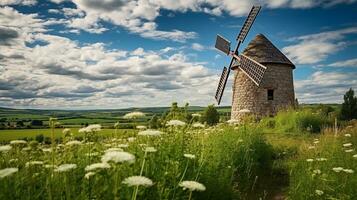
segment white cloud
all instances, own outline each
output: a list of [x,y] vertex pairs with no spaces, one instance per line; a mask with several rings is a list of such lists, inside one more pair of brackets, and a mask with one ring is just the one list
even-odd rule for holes
[[193,47],[191,48],[197,51],[201,51],[205,49],[206,48],[202,45],[198,43],[193,43],[191,47]]
[[[0,12],[4,17],[0,19],[1,24],[5,24],[5,27],[0,27],[0,33],[2,40],[6,41],[6,45],[1,45],[0,52],[0,106],[8,106],[53,108],[60,106],[64,108],[113,108],[133,106],[147,106],[168,105],[173,101],[187,101],[196,105],[204,105],[208,103],[213,103],[213,89],[218,79],[216,75],[200,63],[190,61],[188,57],[177,49],[168,47],[155,51],[139,48],[130,52],[122,50],[109,49],[104,43],[82,44],[64,37],[49,34],[46,27],[47,21],[38,19],[38,15],[28,15],[22,14],[10,8],[1,8]],[[28,43],[37,45],[26,46],[24,41]],[[7,25],[11,23],[11,29]],[[27,23],[21,21],[26,19]]]
[[350,73],[336,72],[329,72],[317,71],[305,80],[301,80],[295,81],[296,96],[299,100],[299,102],[304,103],[337,103],[335,102],[341,103],[343,100],[343,96],[346,91],[350,88],[357,89],[357,80],[354,78],[357,77],[357,72]]
[[326,66],[337,67],[357,67],[357,58],[353,58],[355,59],[343,60],[345,61],[340,61],[333,63],[332,63]]
[[321,33],[307,35],[296,37],[291,39],[292,42],[300,42],[283,48],[283,52],[291,59],[292,59],[295,64],[314,64],[324,60],[328,57],[326,56],[333,54],[346,47],[347,43],[343,41],[347,35],[357,34],[357,27],[350,27],[352,28],[347,28],[339,30],[323,32]]
[[37,0],[1,0],[0,2],[0,6],[13,5],[17,5],[32,6],[36,4],[37,4]]

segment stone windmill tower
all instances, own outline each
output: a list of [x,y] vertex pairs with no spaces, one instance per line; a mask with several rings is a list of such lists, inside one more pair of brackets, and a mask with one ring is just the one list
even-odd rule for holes
[[231,62],[228,68],[224,67],[217,90],[215,97],[219,105],[221,100],[230,71],[235,70],[233,93],[231,119],[239,121],[248,113],[255,115],[259,117],[266,115],[275,115],[279,109],[288,107],[294,105],[294,96],[293,75],[292,70],[296,68],[293,63],[262,34],[257,35],[248,45],[246,49],[240,54],[237,53],[240,45],[244,40],[251,26],[260,10],[260,6],[253,6],[237,38],[238,43],[236,49],[233,51],[230,50],[230,42],[218,34],[215,47],[228,55],[232,56]]

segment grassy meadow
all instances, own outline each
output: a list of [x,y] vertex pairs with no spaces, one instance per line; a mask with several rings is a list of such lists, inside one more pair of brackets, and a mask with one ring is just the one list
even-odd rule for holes
[[[165,125],[154,129],[122,129],[119,124],[105,122],[85,128],[80,125],[72,126],[65,121],[64,127],[54,128],[54,144],[50,140],[39,142],[36,136],[42,135],[51,139],[51,128],[31,129],[0,130],[0,183],[3,187],[0,191],[0,199],[298,199],[356,199],[357,177],[357,155],[355,149],[357,142],[357,122],[335,121],[334,111],[329,112],[313,107],[305,107],[297,110],[282,111],[276,116],[256,121],[249,115],[243,124],[228,123],[223,120],[215,126],[209,126],[202,124],[193,116],[190,121],[172,119],[160,122]],[[125,123],[133,122],[133,126],[142,125],[148,126],[143,119],[124,120],[122,116],[109,116]],[[201,110],[193,110],[191,114],[203,112]],[[220,111],[220,115],[224,118],[227,113]],[[154,115],[147,112],[145,118]]]

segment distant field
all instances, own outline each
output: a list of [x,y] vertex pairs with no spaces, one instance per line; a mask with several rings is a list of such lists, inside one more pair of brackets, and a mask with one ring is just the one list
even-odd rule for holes
[[[42,134],[46,137],[50,137],[51,135],[51,130],[49,129],[20,129],[16,130],[0,130],[0,142],[2,141],[6,141],[24,138],[26,137],[29,138],[35,138],[37,134],[38,135]],[[106,136],[111,136],[116,131],[113,129],[104,129],[98,133],[101,135]],[[63,129],[55,129],[55,137],[58,138],[62,137],[63,135],[62,133]],[[79,128],[72,128],[72,133],[76,136],[83,136],[83,134],[78,133]],[[118,129],[117,133],[120,134],[126,132],[132,132],[135,130],[129,129]]]

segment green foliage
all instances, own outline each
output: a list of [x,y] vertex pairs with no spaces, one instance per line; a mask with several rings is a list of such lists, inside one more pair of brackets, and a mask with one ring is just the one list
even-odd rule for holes
[[[1,154],[0,169],[8,167],[18,167],[19,171],[14,175],[0,179],[1,188],[0,193],[0,199],[42,199],[50,196],[55,199],[65,196],[68,199],[131,199],[134,187],[129,187],[122,183],[125,178],[140,174],[142,169],[142,175],[151,179],[155,184],[150,187],[139,187],[138,199],[188,199],[189,192],[178,186],[179,182],[183,180],[195,180],[207,186],[205,192],[193,192],[192,199],[244,199],[254,192],[256,198],[264,196],[264,192],[251,191],[255,183],[255,177],[264,171],[268,171],[271,165],[272,153],[269,145],[265,141],[259,130],[253,127],[248,127],[237,129],[221,126],[208,132],[200,129],[187,130],[167,128],[160,130],[166,133],[158,137],[145,137],[137,136],[134,141],[129,142],[128,137],[134,137],[138,133],[130,132],[118,134],[115,138],[111,137],[99,138],[93,142],[75,146],[61,145],[56,144],[54,155],[56,165],[67,163],[76,164],[77,168],[64,172],[54,172],[52,177],[52,169],[39,165],[25,167],[27,162],[34,161],[44,161],[44,165],[52,162],[50,154],[40,150],[50,148],[49,144],[30,143],[31,149],[24,151],[14,148],[7,153]],[[134,164],[124,163],[116,164],[110,163],[111,168],[99,170],[89,180],[84,177],[86,173],[85,169],[89,164],[101,162],[101,156],[110,146],[116,147],[121,143],[126,143],[130,145],[124,150],[131,153],[136,157]],[[142,143],[156,148],[157,152],[145,154],[143,150]],[[183,156],[188,153],[196,156],[192,160]],[[86,156],[90,152],[100,155],[90,157]],[[11,163],[9,159],[16,159],[16,163]],[[57,138],[57,143],[62,143],[61,138]],[[237,189],[234,184],[240,185]]]
[[[294,161],[292,165],[291,172],[289,192],[289,199],[303,200],[308,199],[356,199],[357,177],[357,162],[353,155],[356,155],[355,151],[349,152],[345,150],[352,149],[354,147],[344,147],[343,144],[350,143],[354,145],[357,144],[357,131],[356,127],[353,129],[345,130],[336,137],[333,133],[327,133],[316,140],[310,140],[310,147],[315,145],[315,149],[309,149],[309,146],[303,146],[299,156]],[[332,168],[340,168],[344,169],[339,172],[335,172]],[[308,162],[307,159],[313,159],[313,162]],[[343,136],[350,133],[351,137]],[[321,161],[321,158],[325,158],[325,161]],[[353,170],[349,172],[343,170]]]
[[180,120],[182,121],[189,122],[190,116],[190,115],[188,111],[189,105],[187,102],[184,107],[179,107],[177,102],[173,102],[169,111],[164,113],[163,114],[162,118],[164,121],[168,121],[174,119]]
[[271,118],[266,118],[261,121],[260,125],[267,128],[272,129],[275,131],[283,133],[297,133],[306,132],[315,133],[319,133],[322,128],[328,126],[332,125],[333,119],[331,119],[323,113],[319,112],[313,112],[309,109],[303,109],[295,110],[292,109],[288,110],[280,111],[275,117]]
[[44,142],[44,135],[42,134],[37,135],[35,136],[35,140],[40,143]]
[[340,116],[342,120],[346,120],[357,119],[357,98],[354,94],[354,89],[353,91],[351,87],[350,90],[346,92],[346,93],[344,96],[344,101],[342,105]]
[[217,124],[219,121],[220,116],[217,110],[214,106],[215,105],[210,105],[204,110],[203,115],[201,119],[202,119],[202,122],[204,122],[211,126]]
[[149,123],[149,127],[152,129],[156,129],[160,127],[161,127],[161,126],[158,116],[156,114],[150,119]]

